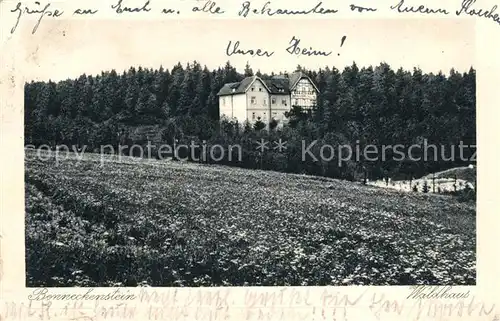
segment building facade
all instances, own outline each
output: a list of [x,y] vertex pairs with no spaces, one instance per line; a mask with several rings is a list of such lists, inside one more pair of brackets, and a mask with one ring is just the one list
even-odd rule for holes
[[259,120],[268,125],[273,119],[277,121],[278,125],[282,125],[287,121],[285,113],[291,110],[291,106],[299,106],[305,109],[312,109],[316,104],[317,100],[317,96],[319,92],[316,86],[310,78],[301,72],[297,72],[287,76],[276,76],[269,79],[263,79],[256,76],[248,77],[237,83],[229,83],[224,85],[220,90],[218,94],[219,98],[219,112],[221,119],[224,117],[243,123],[248,120],[252,124]]

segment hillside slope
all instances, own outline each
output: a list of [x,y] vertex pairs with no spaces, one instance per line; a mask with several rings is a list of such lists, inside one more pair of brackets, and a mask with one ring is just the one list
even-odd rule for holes
[[475,182],[477,177],[477,167],[457,167],[427,175],[423,178],[428,179],[432,179],[433,175],[437,179],[445,178],[448,179],[452,179],[457,178],[457,180],[461,180],[469,182]]
[[89,285],[101,286],[146,284],[160,286],[255,285],[442,284],[475,284],[475,207],[438,195],[412,194],[360,185],[343,181],[282,173],[183,163],[154,161],[110,156],[101,164],[99,155],[87,155],[79,162],[75,157],[59,162],[35,160],[31,150],[27,152],[25,176],[26,188],[26,230],[27,286]]
[[449,193],[462,190],[466,188],[475,189],[476,187],[476,182],[477,172],[476,167],[458,167],[426,175],[418,179],[413,179],[412,181],[406,180],[399,180],[386,183],[384,180],[372,181],[368,183],[370,185],[385,188],[396,189],[400,191],[412,192],[416,191],[423,192],[425,184],[427,184],[429,194],[430,193]]

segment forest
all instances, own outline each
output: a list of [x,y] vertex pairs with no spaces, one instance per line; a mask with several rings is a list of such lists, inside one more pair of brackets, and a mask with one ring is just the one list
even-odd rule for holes
[[[387,63],[361,68],[355,63],[341,70],[334,67],[325,67],[318,70],[309,70],[301,66],[295,68],[307,74],[316,84],[320,92],[317,105],[311,113],[292,106],[285,126],[267,125],[259,122],[252,126],[248,123],[239,124],[219,117],[217,92],[225,83],[237,82],[254,73],[248,62],[242,74],[228,62],[224,66],[211,70],[196,61],[184,64],[178,63],[170,69],[162,67],[154,70],[141,67],[133,67],[121,73],[115,70],[105,71],[98,75],[82,75],[76,79],[60,81],[33,81],[25,85],[25,144],[40,146],[46,144],[54,148],[58,145],[85,147],[85,151],[98,153],[100,145],[146,145],[149,140],[156,145],[197,141],[226,146],[238,144],[243,147],[243,160],[226,157],[219,164],[251,168],[317,175],[352,180],[367,176],[371,179],[420,177],[426,174],[454,167],[467,165],[471,162],[457,157],[451,160],[443,158],[416,161],[412,156],[396,162],[390,154],[375,161],[362,158],[341,163],[301,159],[302,141],[315,141],[332,145],[368,146],[430,144],[448,147],[448,158],[451,146],[465,145],[476,146],[476,88],[474,67],[462,73],[453,69],[448,72],[426,73],[416,67],[412,70],[394,69]],[[271,141],[281,139],[287,142],[286,150],[279,152],[271,149],[261,153],[252,143],[262,138]],[[466,158],[474,154],[475,148],[470,147],[465,150]],[[274,75],[256,71],[256,75],[266,78]]]

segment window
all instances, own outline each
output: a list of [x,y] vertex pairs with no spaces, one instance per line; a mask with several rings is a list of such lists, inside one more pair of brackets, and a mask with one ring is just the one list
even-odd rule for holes
[[252,115],[252,120],[255,120],[256,116],[255,112],[253,112]]
[[253,96],[251,98],[251,104],[256,104],[256,98],[257,97]]
[[276,104],[276,99],[274,98],[271,99],[272,104]]
[[264,118],[266,118],[266,112],[264,112],[263,115]]
[[282,102],[282,104],[286,106],[287,104],[286,99],[283,99]]
[[267,100],[265,99],[263,101],[265,106],[267,104]]
[[222,105],[225,105],[225,98],[222,98]]
[[251,91],[254,91],[254,87],[251,87]]
[[276,116],[277,118],[277,112],[273,112],[272,114],[273,120]]
[[262,88],[259,88],[260,93],[262,90]]
[[295,105],[298,106],[299,104],[299,103],[298,99],[295,99]]

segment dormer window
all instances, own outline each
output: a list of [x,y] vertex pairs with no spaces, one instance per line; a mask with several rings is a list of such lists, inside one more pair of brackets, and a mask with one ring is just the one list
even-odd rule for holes
[[262,88],[259,88],[259,92],[263,91],[262,90]]
[[254,87],[251,87],[251,91],[254,91]]

